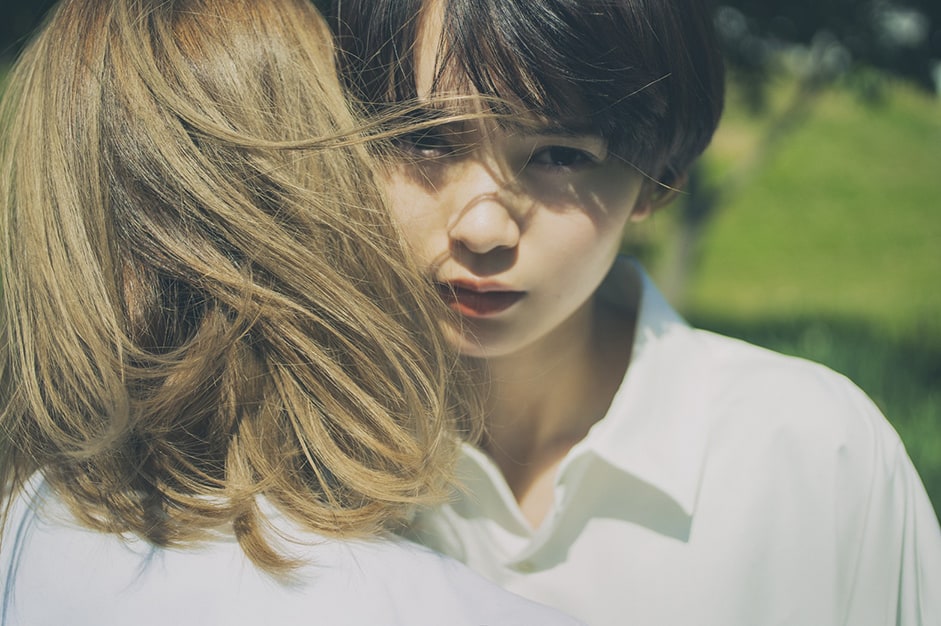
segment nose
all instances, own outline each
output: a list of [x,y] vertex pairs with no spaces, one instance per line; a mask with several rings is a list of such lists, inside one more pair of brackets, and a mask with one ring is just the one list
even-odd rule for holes
[[518,245],[521,233],[521,214],[517,195],[501,174],[481,163],[467,168],[462,174],[462,180],[455,190],[455,195],[452,199],[456,208],[448,226],[448,234],[451,240],[458,243],[474,254],[485,254],[494,250],[512,248]]
[[476,254],[484,254],[497,249],[514,247],[518,244],[520,236],[519,226],[506,206],[496,198],[481,198],[469,205],[459,214],[449,230],[450,239],[460,243],[468,250]]

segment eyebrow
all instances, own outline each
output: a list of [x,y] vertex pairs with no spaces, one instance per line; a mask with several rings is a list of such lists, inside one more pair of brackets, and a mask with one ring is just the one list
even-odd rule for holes
[[568,124],[557,122],[553,122],[545,125],[536,124],[532,126],[523,125],[523,128],[527,128],[531,132],[538,135],[564,137],[580,137],[588,135],[601,137],[601,134],[595,129],[585,124]]
[[449,117],[454,117],[455,113],[450,112],[443,107],[434,106],[434,104],[430,104],[419,107],[409,108],[402,115],[410,122],[420,123],[425,122],[433,122],[439,120],[445,123]]
[[[530,135],[536,135],[549,137],[574,138],[592,136],[605,140],[604,135],[597,129],[581,120],[572,119],[562,120],[547,120],[534,115],[531,119],[518,119],[518,116],[494,114],[493,120],[503,129]],[[475,120],[478,114],[471,112],[463,112],[449,109],[446,102],[428,102],[422,106],[407,110],[403,115],[409,123],[427,123],[431,126],[436,125],[459,128]]]
[[402,113],[401,117],[407,125],[420,125],[429,130],[435,128],[442,129],[447,128],[455,131],[465,128],[470,123],[482,118],[480,114],[466,111],[460,111],[444,106],[436,106],[433,102],[427,105],[408,109]]
[[600,130],[580,120],[546,120],[535,117],[528,120],[498,120],[498,124],[505,130],[518,133],[522,135],[535,136],[550,138],[575,139],[596,138],[607,143],[607,139]]

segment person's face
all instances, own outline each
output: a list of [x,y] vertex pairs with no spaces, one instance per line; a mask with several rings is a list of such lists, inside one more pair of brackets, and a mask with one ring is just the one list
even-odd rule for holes
[[[635,169],[608,153],[603,138],[554,125],[512,131],[491,121],[443,124],[430,131],[406,136],[400,143],[408,158],[391,168],[387,187],[394,216],[447,303],[461,316],[461,326],[448,329],[448,334],[465,356],[489,358],[510,355],[550,336],[565,336],[564,328],[588,317],[582,314],[616,256],[627,219],[645,215],[646,207],[637,206],[644,178]],[[418,96],[428,96],[433,79],[438,30],[427,26],[418,51]]]

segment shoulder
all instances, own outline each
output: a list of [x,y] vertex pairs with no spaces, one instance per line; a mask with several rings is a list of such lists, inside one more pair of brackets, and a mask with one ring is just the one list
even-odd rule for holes
[[664,433],[662,445],[668,452],[685,441],[685,449],[700,452],[704,483],[768,494],[788,492],[799,494],[792,502],[798,508],[810,503],[815,496],[822,501],[839,497],[841,507],[850,511],[866,505],[874,482],[918,480],[898,435],[871,400],[845,377],[821,365],[770,351],[735,339],[678,325],[647,346],[625,390],[644,400],[631,402],[635,414],[656,414],[657,432]]
[[770,351],[741,341],[703,331],[693,331],[689,341],[696,343],[694,362],[701,368],[703,415],[708,422],[709,440],[706,467],[721,468],[720,476],[740,476],[733,481],[740,487],[777,495],[776,507],[791,502],[797,510],[830,508],[843,529],[873,514],[900,510],[898,498],[923,489],[898,435],[871,399],[850,380],[820,364]]
[[373,597],[382,597],[395,608],[396,614],[402,617],[401,624],[482,624],[524,626],[536,624],[575,626],[576,621],[542,605],[526,600],[499,587],[455,560],[401,537],[387,537],[382,540],[359,543],[358,548],[375,566],[370,575]]
[[218,624],[256,626],[260,623],[307,624],[312,620],[339,626],[383,624],[409,626],[503,624],[509,626],[535,624],[574,624],[562,616],[499,589],[455,562],[397,538],[356,541],[330,539],[281,525],[292,555],[306,563],[288,580],[277,580],[256,568],[246,557],[233,537],[221,531],[216,539],[188,549],[162,549],[136,538],[90,531],[75,524],[56,497],[41,488],[16,500],[3,532],[0,578],[4,580],[0,609],[5,626],[69,624],[77,626],[115,626],[132,622],[140,626]]
[[791,436],[808,444],[814,442],[836,449],[848,447],[865,448],[877,444],[888,451],[901,449],[901,443],[896,433],[870,398],[846,377],[822,365],[803,359],[785,355],[738,340],[704,331],[691,332],[707,371],[705,375],[715,412],[716,427],[763,431],[782,442]]
[[[198,617],[208,617],[223,603],[215,601],[235,594],[237,581],[247,568],[235,541],[220,540],[201,550],[188,551],[159,548],[133,536],[98,532],[83,527],[74,519],[63,502],[40,480],[35,480],[13,502],[3,530],[0,576],[7,581],[2,590],[2,613],[5,625],[73,624],[77,626],[168,623],[191,624]],[[49,586],[52,579],[59,584]]]
[[888,454],[901,449],[899,438],[871,400],[847,378],[819,364],[774,352],[739,340],[682,325],[674,325],[645,345],[638,361],[632,364],[617,401],[622,402],[635,412],[656,413],[663,430],[693,432],[707,444],[712,453],[740,445],[755,449],[770,446],[779,449],[794,446],[809,454],[814,451],[831,456],[840,449],[848,448],[862,452],[878,447]]
[[728,338],[697,332],[716,368],[715,465],[723,467],[717,486],[728,488],[745,502],[760,503],[765,512],[753,516],[773,533],[784,529],[784,536],[802,538],[797,548],[825,563],[829,554],[836,573],[836,591],[845,601],[849,623],[866,623],[874,615],[893,616],[901,624],[934,623],[941,611],[937,591],[941,578],[941,532],[936,514],[900,438],[873,402],[853,382],[821,365],[768,351]]

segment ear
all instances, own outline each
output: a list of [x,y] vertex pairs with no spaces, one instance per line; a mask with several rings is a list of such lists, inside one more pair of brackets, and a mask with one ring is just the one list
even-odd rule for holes
[[630,215],[630,220],[636,222],[642,221],[661,208],[671,203],[681,192],[687,181],[688,177],[685,173],[672,179],[668,182],[646,180]]

